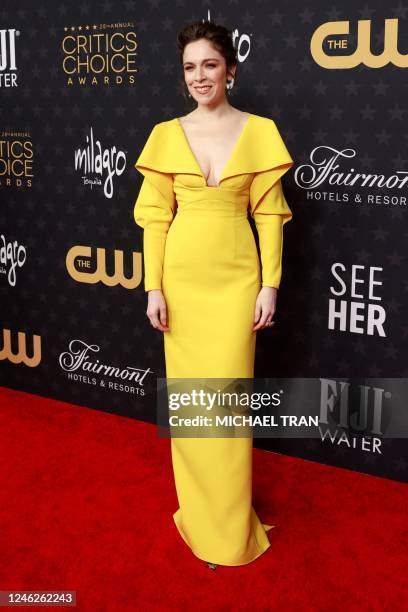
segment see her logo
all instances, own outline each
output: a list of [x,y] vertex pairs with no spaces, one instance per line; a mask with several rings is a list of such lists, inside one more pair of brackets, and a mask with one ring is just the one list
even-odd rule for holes
[[351,270],[351,277],[349,285],[345,279],[346,267],[339,262],[332,265],[331,271],[335,282],[330,288],[330,292],[334,297],[329,299],[328,328],[334,330],[347,331],[360,334],[386,336],[384,329],[384,323],[386,319],[386,311],[380,303],[383,298],[378,293],[377,286],[382,286],[382,281],[378,279],[378,275],[383,269],[379,267],[359,265],[352,265]]

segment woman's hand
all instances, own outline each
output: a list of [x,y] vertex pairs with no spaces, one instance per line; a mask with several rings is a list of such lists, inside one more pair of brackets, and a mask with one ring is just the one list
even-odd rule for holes
[[151,324],[154,328],[164,332],[169,331],[169,327],[167,325],[167,308],[165,299],[162,291],[158,289],[148,290],[148,305],[146,313],[149,319]]
[[[252,331],[257,331],[257,330],[271,327],[274,323],[272,319],[275,313],[278,288],[264,286],[261,289],[256,300],[254,322],[254,326]],[[272,321],[271,325],[266,325],[269,321]]]

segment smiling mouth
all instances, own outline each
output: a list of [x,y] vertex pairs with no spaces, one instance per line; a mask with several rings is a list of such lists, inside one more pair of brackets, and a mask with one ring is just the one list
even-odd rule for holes
[[207,93],[211,88],[211,86],[207,85],[205,86],[196,86],[195,89],[200,93]]

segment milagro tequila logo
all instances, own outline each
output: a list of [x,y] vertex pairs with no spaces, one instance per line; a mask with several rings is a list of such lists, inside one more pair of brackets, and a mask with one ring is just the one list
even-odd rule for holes
[[[69,342],[68,350],[61,353],[59,357],[59,363],[61,368],[68,373],[69,379],[94,385],[114,391],[122,391],[130,393],[134,393],[135,388],[134,385],[138,386],[141,395],[145,394],[143,387],[143,381],[149,372],[153,372],[150,368],[144,369],[128,365],[124,367],[119,367],[107,364],[101,363],[99,359],[93,360],[93,353],[99,353],[100,347],[95,344],[89,344],[79,339],[74,339]],[[94,374],[99,376],[90,376]]]
[[[248,57],[250,53],[251,47],[251,39],[249,34],[244,33],[240,33],[238,29],[234,28],[232,31],[232,41],[237,53],[237,58],[238,62],[243,63]],[[208,8],[206,20],[211,21],[211,12]]]
[[16,39],[21,33],[15,29],[0,29],[0,87],[18,87],[17,79],[16,52]]
[[103,188],[105,197],[112,198],[113,194],[113,176],[119,176],[124,172],[126,165],[126,155],[124,151],[119,150],[114,146],[110,148],[102,149],[100,140],[94,141],[93,130],[91,126],[89,135],[86,136],[87,147],[75,150],[75,170],[82,172],[83,185],[90,185],[91,189],[96,185],[100,186],[104,176],[104,181]]
[[232,33],[232,40],[237,52],[237,56],[238,62],[242,63],[246,60],[250,53],[251,47],[251,42],[250,35],[244,33],[240,34],[237,28],[235,28]]
[[26,262],[26,248],[18,243],[17,241],[7,242],[5,237],[2,233],[0,236],[0,274],[7,275],[7,278],[9,285],[14,287],[16,284],[16,269],[17,267],[21,268]]

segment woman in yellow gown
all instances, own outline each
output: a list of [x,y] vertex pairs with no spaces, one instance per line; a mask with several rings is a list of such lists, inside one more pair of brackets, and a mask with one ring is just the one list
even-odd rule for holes
[[[144,288],[149,294],[148,315],[153,326],[164,332],[166,378],[253,378],[257,330],[271,323],[282,272],[283,225],[293,217],[282,190],[281,177],[294,164],[273,119],[245,112],[245,120],[222,172],[209,184],[211,171],[204,174],[205,161],[199,162],[191,146],[181,117],[155,124],[135,165],[144,178],[134,209],[135,222],[143,228]],[[214,568],[217,564],[231,566],[247,564],[261,555],[270,545],[266,532],[273,526],[261,522],[252,505],[252,437],[171,437],[172,462],[179,507],[172,517],[180,535],[196,556]],[[238,116],[239,112],[228,103],[225,90],[228,74],[235,75],[236,64],[230,58],[232,43],[224,27],[207,22],[195,22],[178,35],[187,88],[199,105],[189,117]],[[248,210],[254,219],[259,237],[261,267],[254,237],[248,219]],[[201,94],[195,87],[207,83],[211,88]]]

